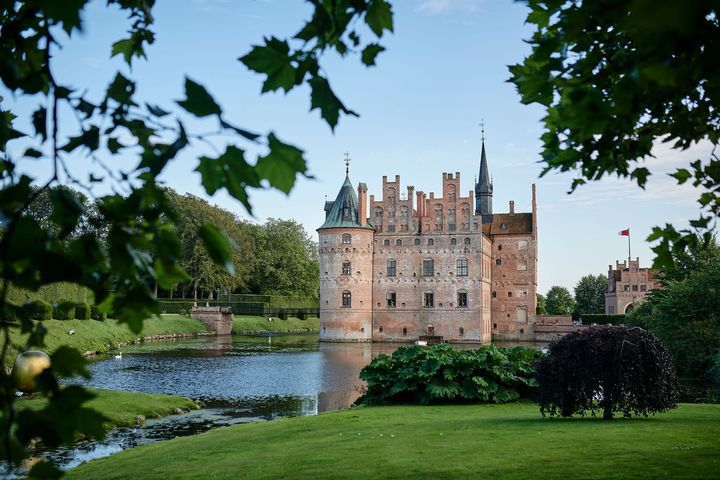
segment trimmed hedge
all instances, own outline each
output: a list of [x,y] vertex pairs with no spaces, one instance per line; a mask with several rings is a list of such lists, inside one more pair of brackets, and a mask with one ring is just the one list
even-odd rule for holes
[[28,318],[36,320],[51,320],[53,312],[53,308],[51,304],[42,300],[33,300],[26,303],[22,306],[22,311]]
[[609,324],[616,325],[625,324],[625,314],[583,314],[579,316],[583,325],[590,325],[594,324],[601,325],[605,325]]
[[75,302],[65,300],[59,302],[53,306],[52,313],[53,318],[59,320],[69,320],[74,319],[75,315]]
[[93,320],[102,321],[103,321],[107,319],[107,315],[105,312],[101,312],[97,306],[93,304],[90,308],[90,316]]
[[90,306],[86,303],[75,303],[75,319],[84,320],[88,320],[90,317]]
[[8,291],[8,301],[17,305],[21,305],[36,300],[42,300],[54,303],[66,300],[88,303],[92,301],[93,295],[90,290],[82,286],[73,283],[65,282],[58,282],[45,285],[34,291],[18,288],[11,285]]

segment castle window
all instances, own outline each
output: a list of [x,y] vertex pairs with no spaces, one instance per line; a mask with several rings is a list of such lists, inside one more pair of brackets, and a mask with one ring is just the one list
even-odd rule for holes
[[492,293],[492,298],[496,298],[497,297],[497,293],[498,292],[494,291]]
[[396,239],[395,243],[397,247],[398,246],[402,246],[402,240],[400,239]]
[[632,291],[638,291],[638,285],[636,284],[634,285],[632,285]]
[[522,240],[518,241],[518,250],[528,250],[528,242],[525,240]]
[[627,284],[622,287],[624,287],[624,291],[630,291],[630,285],[627,285]]
[[640,291],[647,291],[647,286],[645,284],[641,284],[643,285],[640,285]]
[[463,327],[459,327],[459,333],[458,331],[460,337],[464,336],[464,329]]
[[402,330],[402,335],[405,336],[407,335],[407,327],[403,327]]
[[498,258],[497,260],[496,258],[496,265],[500,265],[502,264],[502,260]]
[[495,322],[493,325],[493,329],[497,329],[497,325]]
[[394,308],[396,307],[396,294],[394,291],[390,291],[386,293],[386,299],[387,307]]
[[471,243],[471,239],[468,237],[467,236],[464,240],[464,244],[466,245],[470,245]]
[[386,231],[389,233],[394,233],[395,231],[395,225],[388,225]]
[[351,263],[348,261],[344,261],[342,264],[342,274],[345,275],[351,275]]
[[451,231],[456,231],[456,224],[452,223],[450,224],[448,224],[448,230]]
[[467,259],[463,258],[457,260],[456,264],[457,270],[456,275],[459,276],[467,276],[468,274],[468,263]]
[[432,259],[424,259],[423,262],[423,276],[427,276],[425,277],[431,276],[429,277],[434,276],[434,260]]
[[431,292],[425,292],[424,295],[424,307],[428,308],[432,308],[434,305],[434,294]]
[[379,333],[383,333],[383,327],[381,324],[378,328]]
[[350,234],[343,234],[342,237],[342,243],[345,244],[351,244],[351,238],[352,238]]
[[507,295],[508,297],[512,297],[512,292],[509,291]]
[[428,239],[427,245],[429,246],[433,246],[434,244],[434,239],[430,238],[431,239]]
[[397,276],[396,275],[396,260],[390,258],[387,262],[387,269],[386,276],[391,277]]
[[347,291],[343,291],[342,294],[342,307],[347,308],[351,307],[351,292]]
[[387,239],[386,238],[383,242],[384,247],[385,246],[389,246],[390,245],[390,241]]
[[451,238],[451,239],[450,243],[452,247],[453,246],[457,245],[457,240],[455,238]]
[[468,306],[468,301],[467,292],[465,291],[459,291],[457,294],[457,306],[463,308],[469,307]]
[[502,245],[498,245],[498,251],[502,251]]
[[414,245],[419,245],[421,244],[421,240],[419,238],[415,238],[414,241]]

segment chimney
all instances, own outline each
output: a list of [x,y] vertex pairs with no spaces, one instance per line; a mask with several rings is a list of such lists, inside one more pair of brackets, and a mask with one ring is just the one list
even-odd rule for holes
[[514,205],[514,201],[510,200],[512,201],[509,201],[509,212],[510,214],[514,214],[515,212]]
[[361,226],[365,226],[367,222],[367,186],[363,183],[358,184],[358,218],[358,222]]

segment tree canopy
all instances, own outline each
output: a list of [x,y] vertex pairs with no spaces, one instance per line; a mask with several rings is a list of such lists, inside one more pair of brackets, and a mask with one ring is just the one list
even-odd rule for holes
[[596,181],[608,175],[630,178],[643,188],[656,165],[652,158],[652,147],[659,142],[669,143],[676,150],[686,149],[698,142],[709,142],[714,146],[710,155],[678,168],[672,174],[679,184],[691,183],[697,190],[700,215],[680,231],[670,224],[654,228],[648,240],[660,242],[652,248],[656,252],[655,266],[672,267],[672,252],[679,252],[697,240],[696,231],[708,238],[720,214],[720,160],[717,147],[720,139],[720,63],[720,10],[716,0],[669,0],[665,1],[637,0],[628,2],[567,0],[525,0],[531,10],[526,21],[535,28],[529,42],[533,51],[522,63],[510,67],[511,79],[526,104],[536,103],[545,108],[542,159],[544,175],[551,171],[572,172],[575,176],[570,191],[589,181]]
[[552,286],[545,297],[545,311],[547,315],[570,315],[575,308],[575,303],[570,293],[567,288],[559,286]]
[[[28,347],[43,347],[43,324],[10,316],[6,297],[11,286],[32,290],[61,280],[89,287],[102,310],[112,311],[135,332],[140,330],[143,319],[161,311],[149,285],[154,281],[165,289],[191,278],[180,263],[183,247],[168,198],[157,177],[184,150],[199,143],[213,146],[212,153],[198,159],[196,170],[208,195],[224,189],[251,211],[247,190],[270,187],[288,193],[299,176],[308,175],[303,150],[286,142],[275,132],[256,132],[225,117],[221,103],[196,79],[184,78],[184,96],[173,105],[160,105],[140,99],[130,65],[148,58],[155,35],[152,29],[154,0],[107,0],[128,23],[127,35],[112,43],[108,56],[120,56],[127,66],[113,74],[102,94],[93,98],[87,85],[70,86],[57,75],[55,54],[82,31],[87,0],[64,2],[32,0],[23,2],[3,2],[0,6],[0,81],[13,96],[36,104],[26,120],[32,131],[22,132],[13,124],[21,109],[3,98],[0,102],[0,326],[5,332],[0,358],[7,365],[8,329],[16,326],[31,334]],[[383,48],[378,41],[394,28],[391,7],[385,0],[340,0],[331,2],[309,1],[313,14],[291,38],[268,37],[240,58],[244,66],[265,76],[261,91],[288,90],[303,85],[310,87],[310,104],[333,130],[342,115],[357,115],[334,94],[320,60],[331,50],[343,57],[354,56],[370,67]],[[0,371],[0,458],[19,463],[26,454],[25,445],[38,438],[47,446],[74,441],[76,432],[97,436],[102,433],[102,417],[83,406],[92,394],[77,386],[60,389],[57,377],[88,373],[80,351],[59,348],[38,384],[42,393],[50,398],[47,408],[32,414],[14,415],[15,385],[3,367]],[[72,184],[88,194],[108,231],[105,239],[89,233],[72,236],[86,210],[75,193],[59,188],[49,197],[52,211],[48,228],[26,213],[32,203],[49,188],[61,183]],[[231,274],[235,267],[231,239],[217,227],[205,221],[196,230],[210,258]],[[42,182],[17,168],[22,161],[45,162],[51,178]],[[49,462],[39,462],[29,474],[39,477],[59,474]],[[82,162],[98,165],[103,173],[77,174],[73,167]],[[193,132],[194,119],[204,119],[217,127],[211,133]],[[94,185],[108,185],[113,194],[96,195]],[[248,145],[258,152],[252,159],[245,154]],[[109,161],[121,155],[124,162]]]
[[575,306],[573,314],[574,317],[584,314],[603,314],[605,310],[604,307],[604,295],[607,284],[607,277],[602,274],[595,275],[590,274],[581,278],[575,288],[574,296]]

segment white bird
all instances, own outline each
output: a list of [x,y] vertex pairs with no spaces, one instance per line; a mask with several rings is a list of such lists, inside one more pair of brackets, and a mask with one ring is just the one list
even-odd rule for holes
[[115,355],[115,358],[118,359],[122,359],[122,352],[119,352],[119,354]]
[[68,335],[75,335],[75,333],[76,333],[74,329],[72,329],[66,333],[68,333]]

